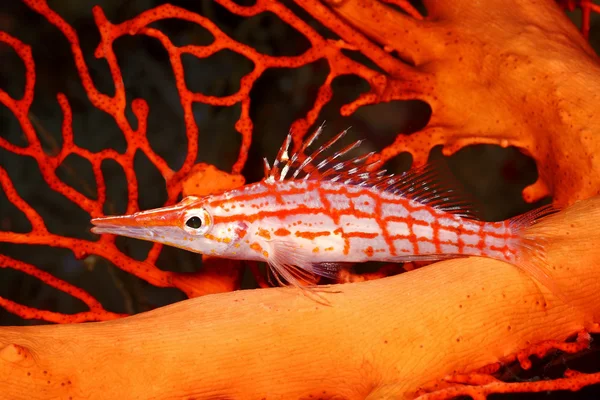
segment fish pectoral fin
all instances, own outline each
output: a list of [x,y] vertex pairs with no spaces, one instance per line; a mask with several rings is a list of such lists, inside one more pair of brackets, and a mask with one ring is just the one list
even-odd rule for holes
[[285,285],[284,281],[292,285],[297,286],[316,285],[320,276],[335,279],[340,268],[340,264],[334,263],[313,263],[311,253],[292,242],[274,240],[269,243],[270,249],[267,261],[275,277],[280,284]]
[[269,255],[267,261],[278,283],[283,286],[287,284],[299,287],[310,285],[315,285],[318,279],[311,271],[309,258],[301,248],[293,243],[283,242],[276,240],[269,242],[270,248]]

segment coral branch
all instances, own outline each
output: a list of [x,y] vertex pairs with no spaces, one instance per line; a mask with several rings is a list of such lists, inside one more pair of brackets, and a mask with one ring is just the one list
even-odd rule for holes
[[384,0],[385,2],[399,6],[402,10],[412,17],[419,20],[423,19],[423,17],[415,7],[410,4],[410,2],[406,0]]
[[[331,4],[333,9],[342,16],[345,21],[354,26],[376,42],[384,45],[388,52],[396,50],[400,57],[413,63],[417,63],[416,54],[421,44],[415,38],[423,38],[423,22],[415,19],[396,11],[390,7],[377,0],[355,1],[349,1],[339,2],[335,0],[326,1]],[[387,70],[390,75],[396,77],[401,77],[406,74],[397,74],[393,71]],[[393,42],[401,42],[403,46],[389,46]],[[353,31],[353,42],[358,35]],[[360,42],[356,41],[356,46],[362,46]],[[319,13],[326,15],[323,11]]]
[[0,254],[0,266],[5,268],[8,267],[26,273],[43,281],[54,288],[59,289],[82,301],[89,307],[91,311],[104,311],[100,303],[89,294],[81,289],[57,278],[33,266]]
[[104,310],[83,312],[74,314],[67,314],[38,309],[19,304],[7,299],[0,297],[0,306],[6,310],[24,319],[36,319],[61,324],[69,324],[93,321],[100,321],[111,320],[125,317],[127,315],[109,312]]
[[600,6],[592,2],[592,0],[557,0],[558,4],[565,9],[572,11],[576,8],[581,9],[581,30],[582,34],[586,39],[589,38],[590,24],[591,16],[591,12],[600,13]]
[[469,396],[475,400],[486,400],[490,394],[509,393],[533,393],[546,392],[556,390],[564,390],[577,391],[584,387],[600,382],[600,373],[585,374],[568,371],[563,378],[553,380],[529,382],[522,382],[508,383],[499,381],[488,377],[470,382],[466,382],[467,385],[463,386],[444,389],[431,394],[422,395],[417,398],[419,400],[436,400],[449,399],[461,396]]

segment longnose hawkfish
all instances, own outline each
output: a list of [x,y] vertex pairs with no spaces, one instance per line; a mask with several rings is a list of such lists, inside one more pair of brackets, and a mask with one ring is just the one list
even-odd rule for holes
[[359,146],[360,140],[325,157],[323,153],[334,145],[347,131],[340,133],[310,154],[305,152],[323,131],[322,125],[290,154],[291,134],[287,136],[272,165],[265,159],[265,178],[261,181],[221,193],[200,198],[189,196],[176,205],[120,216],[111,216],[93,219],[93,232],[115,234],[167,244],[195,252],[232,259],[266,261],[278,281],[301,287],[312,277],[321,276],[335,278],[342,264],[372,261],[401,262],[434,260],[465,256],[483,256],[514,264],[556,293],[556,286],[545,267],[543,242],[528,233],[528,228],[542,217],[556,211],[547,206],[502,222],[483,222],[473,218],[452,191],[443,189],[433,167],[426,166],[396,176],[379,168],[379,162],[369,161],[373,153],[351,158],[347,154]]

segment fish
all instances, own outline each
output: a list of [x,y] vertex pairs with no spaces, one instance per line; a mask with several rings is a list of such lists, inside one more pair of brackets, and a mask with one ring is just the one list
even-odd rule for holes
[[348,154],[360,147],[361,139],[337,150],[336,146],[348,130],[342,131],[313,151],[308,150],[324,131],[324,123],[297,146],[297,151],[290,151],[292,135],[288,134],[272,164],[264,158],[264,179],[238,188],[203,197],[187,196],[174,205],[118,216],[109,216],[91,219],[93,233],[112,234],[156,242],[215,257],[266,262],[278,284],[304,288],[313,286],[322,277],[335,279],[344,265],[374,261],[401,263],[416,261],[435,261],[449,258],[475,256],[491,258],[513,264],[556,294],[561,292],[548,271],[544,255],[544,241],[529,232],[529,228],[545,217],[559,211],[550,204],[504,221],[486,222],[476,218],[472,208],[456,189],[447,186],[437,167],[428,164],[401,174],[387,173],[380,160],[372,161],[374,152],[352,157]]

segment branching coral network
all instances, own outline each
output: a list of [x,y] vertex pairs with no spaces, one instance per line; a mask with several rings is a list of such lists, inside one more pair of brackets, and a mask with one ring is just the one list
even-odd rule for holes
[[[1,100],[16,116],[28,140],[28,146],[20,147],[0,138],[0,146],[18,155],[34,157],[50,187],[70,200],[93,217],[100,216],[106,199],[106,185],[101,169],[102,162],[107,159],[115,160],[124,168],[128,185],[128,214],[138,209],[138,183],[133,167],[134,154],[139,150],[143,151],[158,169],[167,183],[169,202],[173,202],[181,192],[185,182],[197,181],[199,177],[205,182],[224,182],[217,190],[243,183],[239,174],[245,164],[252,137],[252,122],[249,115],[250,98],[249,93],[254,83],[267,68],[277,67],[296,68],[325,57],[329,63],[331,70],[312,109],[292,127],[296,141],[300,140],[316,119],[320,110],[332,97],[331,83],[335,77],[347,74],[357,74],[373,84],[372,92],[345,107],[355,109],[360,105],[394,98],[389,94],[381,96],[386,89],[386,77],[350,59],[341,52],[346,42],[325,39],[279,2],[259,1],[252,7],[242,7],[230,1],[219,2],[233,13],[247,17],[268,11],[273,12],[310,40],[311,48],[298,57],[274,57],[262,54],[250,47],[230,38],[208,19],[192,12],[167,4],[142,13],[133,19],[115,25],[108,21],[99,6],[94,7],[94,18],[102,37],[94,56],[107,60],[116,93],[112,96],[102,93],[95,87],[85,62],[77,34],[73,28],[44,1],[25,1],[29,7],[42,15],[69,40],[78,73],[91,103],[114,119],[127,141],[127,150],[121,154],[111,149],[94,153],[76,145],[73,140],[71,108],[67,97],[60,93],[57,99],[63,113],[63,143],[59,154],[49,155],[44,152],[29,116],[35,84],[35,63],[28,45],[5,32],[0,33],[0,40],[12,47],[23,61],[26,69],[25,95],[20,99],[13,99],[5,92],[1,92]],[[146,137],[148,106],[143,99],[131,99],[131,107],[138,122],[137,130],[133,128],[125,116],[127,98],[113,47],[114,41],[123,35],[146,35],[158,39],[168,52],[184,114],[187,140],[187,155],[181,168],[174,172],[161,157],[153,151]],[[145,261],[139,262],[125,255],[115,246],[113,237],[105,236],[94,242],[59,236],[48,232],[40,215],[20,198],[5,170],[1,170],[3,188],[9,198],[32,222],[32,232],[25,234],[0,232],[1,240],[8,243],[27,243],[71,248],[80,259],[91,254],[101,255],[122,269],[160,287],[177,287],[192,296],[218,291],[222,285],[232,291],[240,269],[233,267],[229,276],[222,275],[221,280],[230,280],[229,284],[220,283],[214,288],[195,275],[171,273],[160,270],[153,265],[161,250],[161,245],[155,244]],[[233,166],[230,175],[209,167],[194,166],[198,143],[202,137],[192,116],[192,105],[195,101],[221,107],[241,102],[242,112],[235,126],[243,138],[237,162]],[[204,59],[223,49],[230,49],[254,61],[254,70],[242,78],[239,92],[225,97],[208,96],[190,91],[186,86],[181,58],[183,53]],[[88,294],[21,261],[4,256],[4,266],[27,272],[41,280],[82,300],[90,307],[90,311],[76,315],[67,315],[29,308],[2,298],[2,305],[8,310],[23,317],[64,323],[111,319],[119,316],[106,311]],[[177,47],[159,30],[147,27],[154,21],[175,18],[196,23],[207,29],[215,38],[210,45]],[[56,170],[71,153],[91,161],[98,192],[97,199],[93,200],[78,192],[59,179]],[[363,38],[357,45],[364,46],[389,73],[398,76],[410,76],[409,68]],[[189,185],[202,190],[206,190],[206,185]],[[325,11],[324,6],[315,5],[320,13]],[[196,190],[185,194],[208,194]],[[395,98],[411,98],[407,93]],[[351,32],[351,27],[342,26],[344,31]],[[335,19],[330,11],[325,17]]]
[[[94,56],[107,62],[115,91],[111,96],[97,89],[90,74],[76,30],[51,8],[45,0],[23,0],[26,5],[53,25],[68,40],[77,72],[91,104],[114,120],[127,143],[124,153],[111,149],[94,152],[77,145],[74,140],[72,108],[69,98],[61,92],[56,99],[62,112],[62,145],[56,154],[45,152],[30,114],[36,82],[35,61],[27,42],[0,30],[0,40],[12,48],[25,66],[25,85],[22,98],[14,98],[0,89],[0,101],[17,118],[28,144],[22,147],[0,137],[0,147],[19,156],[34,158],[48,186],[94,218],[103,215],[107,183],[100,167],[105,160],[114,160],[124,169],[128,185],[127,214],[138,210],[138,182],[133,166],[135,153],[142,151],[165,179],[169,204],[183,194],[203,195],[244,184],[242,173],[253,138],[253,122],[250,116],[250,91],[268,68],[297,68],[324,59],[330,69],[310,109],[290,126],[296,147],[331,99],[333,79],[346,75],[356,75],[370,84],[370,90],[342,107],[339,114],[347,116],[366,105],[398,100],[419,99],[430,103],[433,117],[424,129],[408,136],[398,131],[396,141],[372,156],[387,161],[404,151],[411,154],[415,165],[424,164],[433,146],[442,145],[447,156],[468,145],[480,143],[515,146],[536,160],[540,178],[525,190],[523,195],[530,203],[551,194],[559,206],[599,193],[600,163],[593,155],[600,146],[594,134],[595,123],[589,107],[578,107],[584,100],[594,104],[598,100],[597,57],[585,40],[590,30],[590,16],[600,8],[590,1],[558,1],[565,10],[582,9],[582,35],[565,20],[557,4],[549,2],[534,5],[524,1],[515,1],[513,14],[490,17],[496,8],[508,7],[504,1],[488,1],[485,7],[466,1],[425,1],[428,13],[425,18],[406,0],[327,1],[299,0],[295,3],[338,37],[327,39],[281,1],[259,0],[247,7],[228,0],[215,0],[235,16],[250,17],[266,12],[272,13],[311,42],[309,48],[298,56],[270,56],[231,38],[207,17],[167,3],[118,24],[110,23],[100,6],[93,7],[93,15],[100,38]],[[0,232],[1,243],[41,245],[71,249],[78,259],[99,254],[117,267],[158,287],[176,287],[191,297],[238,289],[243,266],[233,261],[208,259],[202,272],[185,274],[160,270],[155,264],[162,247],[155,243],[145,260],[139,262],[117,249],[114,237],[104,236],[95,242],[51,233],[41,215],[20,196],[6,170],[0,164],[0,183],[6,196],[27,218],[32,226],[29,233]],[[128,98],[113,45],[116,39],[129,35],[154,37],[167,51],[184,117],[187,150],[182,166],[175,171],[154,151],[147,138],[147,120],[152,111],[145,100]],[[211,165],[195,163],[199,145],[204,138],[194,119],[192,107],[196,102],[218,107],[241,104],[241,114],[234,127],[242,138],[236,161],[227,173]],[[241,79],[239,91],[221,98],[191,91],[185,81],[182,56],[207,58],[227,48],[253,62],[253,69]],[[19,270],[84,302],[90,310],[72,315],[32,308],[1,297],[0,306],[22,318],[61,323],[110,320],[126,316],[106,310],[91,294],[26,262],[0,254],[0,267]],[[62,181],[56,171],[69,155],[78,155],[91,163],[97,189],[97,198],[90,198]],[[213,37],[211,44],[176,46],[164,32],[150,25],[167,18],[185,21],[205,28]],[[511,391],[510,386],[496,387],[494,381],[483,378],[476,382],[488,393]],[[349,57],[345,51],[360,52],[378,67],[377,71]],[[565,81],[565,71],[579,71],[578,83]],[[134,128],[125,115],[129,104],[137,122]],[[570,375],[573,379],[590,383],[599,379]],[[541,390],[568,387],[559,383]],[[456,394],[474,394],[460,389]],[[494,23],[480,23],[495,18]]]

